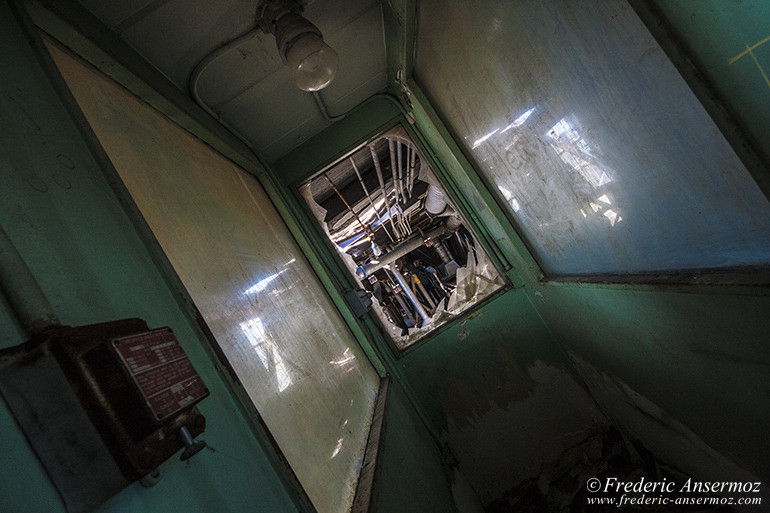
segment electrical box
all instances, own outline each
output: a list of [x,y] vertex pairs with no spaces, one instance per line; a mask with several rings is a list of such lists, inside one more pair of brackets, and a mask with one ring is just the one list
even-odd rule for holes
[[0,389],[26,436],[60,492],[70,513],[88,511],[135,481],[142,479],[182,448],[182,459],[190,457],[205,447],[205,443],[192,441],[205,430],[205,419],[195,406],[210,393],[170,328],[150,329],[140,318],[117,321],[80,327],[55,327],[38,339],[3,352],[0,364]]

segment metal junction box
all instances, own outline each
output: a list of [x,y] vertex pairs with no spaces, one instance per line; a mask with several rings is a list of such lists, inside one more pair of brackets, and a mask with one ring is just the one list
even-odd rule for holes
[[205,419],[194,405],[210,394],[170,328],[150,330],[145,322],[138,318],[79,327],[56,327],[37,339],[4,352],[0,360],[0,390],[33,448],[54,482],[70,512],[84,512],[100,504],[133,482],[144,477],[181,449],[187,447],[186,455],[190,450],[191,440],[205,430]]

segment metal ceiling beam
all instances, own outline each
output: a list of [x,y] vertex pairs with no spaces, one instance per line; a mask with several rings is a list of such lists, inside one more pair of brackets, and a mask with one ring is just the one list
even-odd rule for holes
[[401,92],[407,80],[411,78],[413,73],[417,31],[417,0],[382,0],[384,37],[386,49],[387,75],[388,83]]

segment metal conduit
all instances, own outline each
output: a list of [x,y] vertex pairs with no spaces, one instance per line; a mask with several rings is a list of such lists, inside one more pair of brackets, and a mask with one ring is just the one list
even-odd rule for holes
[[387,211],[387,216],[390,222],[393,234],[397,239],[400,238],[400,233],[397,229],[393,220],[392,212],[389,197],[386,189],[381,167],[380,162],[375,149],[373,146],[369,146],[371,152],[371,156],[373,161],[383,197],[384,198]]
[[361,267],[368,275],[379,270],[400,258],[404,256],[425,244],[425,240],[436,238],[444,234],[447,229],[442,225],[430,231],[425,235],[425,239],[421,237],[414,237],[401,244],[388,253],[380,256],[378,264],[368,264]]
[[394,239],[388,231],[384,225],[382,217],[379,212],[375,205],[358,169],[352,156],[351,155],[350,160],[351,164],[366,196],[372,209],[373,209],[376,215],[383,230],[391,241],[394,242]]
[[389,150],[392,175],[392,184],[395,200],[397,206],[399,202],[399,196],[397,186],[397,166],[395,154],[395,148],[392,139],[388,139]]
[[402,149],[402,145],[397,140],[396,145],[397,152],[398,184],[398,191],[403,201],[407,200],[404,193],[403,182],[403,164]]
[[390,265],[389,268],[401,287],[403,291],[415,308],[419,316],[422,318],[421,327],[425,326],[431,320],[427,313],[414,295],[411,289],[407,284],[402,274],[397,270],[395,265]]
[[60,324],[59,320],[42,290],[23,259],[2,227],[0,227],[0,291],[4,296],[19,322],[29,335],[39,332],[51,326]]

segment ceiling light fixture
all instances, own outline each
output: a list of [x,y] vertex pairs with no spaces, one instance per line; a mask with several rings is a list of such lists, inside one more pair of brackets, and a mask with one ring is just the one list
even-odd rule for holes
[[339,60],[337,53],[323,41],[322,33],[315,25],[300,15],[303,9],[302,2],[297,0],[266,0],[259,4],[257,10],[257,23],[261,30],[274,35],[280,56],[290,69],[298,89],[309,92],[321,90],[331,83],[336,73]]

